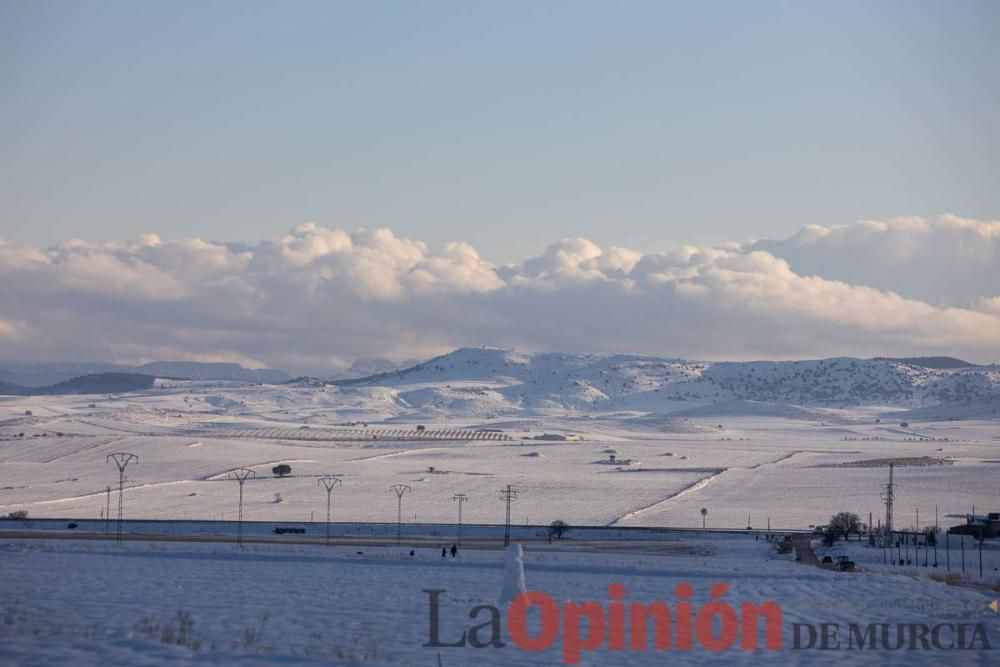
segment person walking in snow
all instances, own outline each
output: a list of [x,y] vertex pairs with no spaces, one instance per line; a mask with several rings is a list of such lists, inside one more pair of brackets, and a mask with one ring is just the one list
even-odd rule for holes
[[446,558],[447,554],[447,549],[446,547],[442,547],[441,558]]
[[450,552],[452,558],[456,558],[457,556],[457,547],[454,543],[451,547]]

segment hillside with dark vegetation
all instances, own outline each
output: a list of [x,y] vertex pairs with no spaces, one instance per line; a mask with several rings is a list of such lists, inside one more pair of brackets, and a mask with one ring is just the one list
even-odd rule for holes
[[155,380],[155,376],[130,373],[122,373],[109,372],[81,376],[45,387],[26,387],[0,382],[0,394],[20,396],[86,394],[110,394],[146,390],[153,387]]

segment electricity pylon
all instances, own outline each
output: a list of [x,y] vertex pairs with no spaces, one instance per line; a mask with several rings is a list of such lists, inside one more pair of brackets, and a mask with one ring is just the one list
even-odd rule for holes
[[245,481],[249,478],[255,478],[255,470],[244,467],[237,470],[230,471],[228,477],[238,482],[239,486],[239,503],[238,518],[237,543],[242,550],[243,543],[243,488]]
[[409,485],[401,484],[395,484],[388,487],[396,493],[398,502],[397,513],[397,545],[401,544],[402,501],[402,497],[406,492],[411,491],[411,487]]
[[138,457],[136,454],[123,452],[106,455],[106,463],[113,461],[118,469],[119,473],[119,482],[118,511],[116,533],[116,545],[121,545],[123,510],[123,492],[124,486],[125,470],[129,463],[134,462],[138,463]]
[[326,531],[326,544],[330,545],[330,532],[331,510],[331,495],[334,487],[343,484],[339,478],[331,476],[326,476],[318,479],[318,484],[323,485],[326,490],[328,499],[327,500]]

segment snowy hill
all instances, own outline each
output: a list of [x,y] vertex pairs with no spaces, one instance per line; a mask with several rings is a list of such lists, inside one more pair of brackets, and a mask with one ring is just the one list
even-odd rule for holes
[[80,376],[45,387],[24,387],[8,383],[0,382],[0,395],[19,396],[30,396],[84,394],[106,394],[131,392],[149,389],[153,387],[156,379],[154,376],[131,373],[123,373],[107,372]]
[[[267,379],[287,380],[281,371],[254,371],[233,364],[159,363],[139,367],[151,375],[167,378],[157,389],[189,393],[188,404],[231,413],[274,411],[287,416],[321,407],[329,419],[352,421],[524,418],[654,414],[697,417],[732,415],[776,416],[803,420],[835,421],[837,409],[867,407],[912,411],[913,418],[1000,418],[1000,366],[981,366],[918,360],[837,358],[802,361],[704,362],[626,354],[529,353],[497,348],[462,348],[407,368],[388,370],[364,377],[330,380],[302,377],[284,384],[271,384]],[[9,386],[8,394],[80,393],[80,386],[30,389]],[[378,360],[369,366],[380,371],[392,363]],[[128,385],[99,391],[130,391]],[[356,371],[370,364],[358,363]]]
[[537,414],[624,411],[649,412],[678,412],[705,406],[716,406],[726,411],[773,412],[772,405],[798,405],[829,408],[879,406],[912,409],[933,406],[981,405],[986,413],[1000,405],[1000,367],[965,365],[936,369],[899,360],[840,358],[807,361],[705,362],[622,354],[588,355],[557,353],[529,353],[495,348],[463,348],[412,367],[337,384],[347,387],[379,386],[394,389],[402,406],[429,416],[451,414],[494,416],[521,411]]
[[129,373],[195,380],[236,381],[275,383],[287,381],[292,377],[283,371],[271,369],[248,369],[234,363],[170,362],[159,361],[136,366],[101,362],[91,363],[63,362],[9,362],[0,362],[0,382],[27,387],[41,387],[58,384],[78,377],[106,373]]

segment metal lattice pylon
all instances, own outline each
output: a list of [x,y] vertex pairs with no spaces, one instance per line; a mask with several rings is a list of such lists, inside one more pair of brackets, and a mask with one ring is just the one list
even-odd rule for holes
[[122,537],[123,503],[123,497],[125,474],[126,467],[132,462],[138,463],[138,457],[136,454],[123,452],[106,455],[106,463],[113,461],[119,472],[118,512],[116,530],[116,545],[120,545]]
[[318,484],[323,486],[326,490],[327,494],[326,529],[326,544],[330,545],[331,500],[332,491],[335,486],[342,485],[341,481],[338,477],[332,476],[326,476],[318,479]]

